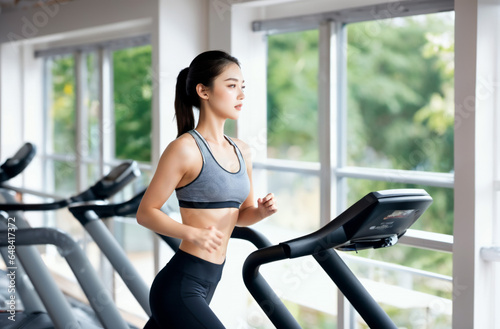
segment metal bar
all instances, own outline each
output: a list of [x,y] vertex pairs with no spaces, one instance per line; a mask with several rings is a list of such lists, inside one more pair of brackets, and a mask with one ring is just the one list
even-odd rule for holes
[[363,179],[372,180],[385,181],[395,183],[402,183],[432,186],[447,188],[454,188],[454,175],[450,173],[444,173],[428,172],[404,170],[371,168],[361,167],[344,167],[335,169],[335,174],[340,177]]
[[[16,231],[16,255],[34,286],[38,295],[45,306],[50,317],[56,328],[81,328],[80,324],[76,320],[70,306],[47,269],[37,250],[34,246],[22,246],[25,244],[30,244],[31,239],[23,236],[22,232],[28,229],[21,229]],[[8,241],[2,239],[0,242],[0,247],[4,247],[8,246]],[[7,231],[3,230],[0,233],[7,236]]]
[[313,255],[320,265],[335,283],[365,321],[370,328],[398,329],[396,326],[389,317],[376,302],[334,250],[328,249]]
[[[17,298],[22,301],[25,314],[38,313],[45,313],[47,312],[39,296],[31,282],[27,276],[22,264],[13,260],[17,267],[15,271],[15,294]],[[1,230],[9,231],[8,228],[9,218],[15,219],[15,217],[11,217],[3,213],[0,217],[0,226]],[[0,248],[0,252],[7,268],[9,267],[9,262],[12,261],[9,257],[9,253],[6,247]],[[21,223],[22,227],[25,223]]]
[[259,272],[260,265],[287,258],[286,254],[280,245],[265,248],[254,252],[247,257],[243,266],[243,277],[245,285],[259,305],[277,329],[301,329],[301,327],[269,285]]
[[370,21],[400,17],[426,14],[444,11],[450,11],[454,9],[454,0],[412,0],[414,1],[392,2],[384,3],[380,4],[320,13],[283,18],[263,20],[257,20],[252,23],[252,31],[257,32],[265,31],[270,34],[312,29],[317,28],[322,22],[329,21],[335,21],[345,23],[350,23],[366,21]]
[[258,249],[268,247],[272,245],[270,241],[264,235],[259,232],[248,227],[238,227],[238,226],[234,228],[231,237],[233,239],[240,239],[245,240],[250,242]]
[[265,161],[255,161],[253,164],[253,168],[258,169],[274,170],[281,171],[298,173],[303,174],[320,175],[320,163],[314,162],[303,162],[286,160],[276,159],[268,159]]
[[[339,167],[334,170],[334,174],[339,178],[351,178],[372,180],[385,181],[396,183],[402,183],[422,185],[449,188],[454,188],[454,174],[448,173],[428,172],[405,170],[372,168],[364,167]],[[269,159],[268,160],[255,162],[253,166],[257,169],[273,170],[280,171],[314,175],[320,175],[320,164],[316,163],[302,162],[285,160]]]
[[65,197],[58,195],[53,194],[51,193],[47,193],[40,191],[22,187],[18,187],[7,184],[2,184],[2,188],[3,188],[17,192],[24,194],[28,194],[45,198],[56,199],[64,199]]
[[409,246],[437,251],[441,251],[451,253],[453,252],[453,242],[454,240],[452,235],[449,235],[431,232],[427,232],[418,230],[408,229],[404,236],[400,239],[398,243]]
[[[79,246],[69,235],[58,230],[49,228],[33,228],[31,229],[21,229],[16,231],[16,243],[19,247],[17,248],[19,253],[24,247],[39,244],[51,244],[59,247],[60,254],[64,257],[74,274],[88,299],[90,304],[101,322],[105,328],[128,329],[128,325],[123,319],[115,306],[109,293],[100,281],[92,266]],[[60,309],[61,305],[55,306],[52,297],[58,292],[62,295],[57,285],[47,290],[51,297],[46,301],[42,298],[49,312],[49,303],[51,308],[56,307],[56,313],[59,317],[63,314],[72,318],[72,312],[70,308],[66,310]],[[28,273],[33,282],[35,277],[40,276],[40,271],[33,273]],[[70,325],[79,325],[76,323],[65,326],[62,323],[58,325],[62,328],[74,328]],[[24,267],[26,268],[26,257],[19,255],[22,259]],[[0,246],[5,246],[6,242],[0,240]],[[47,287],[40,287],[46,290]],[[51,282],[47,278],[46,282]]]
[[345,262],[350,263],[356,263],[372,267],[376,267],[399,272],[406,273],[417,276],[425,277],[429,278],[448,282],[452,282],[453,278],[449,276],[427,271],[420,270],[405,266],[375,260],[357,256],[350,255],[346,253],[339,253],[339,255]]
[[87,211],[85,216],[91,216],[96,218],[96,220],[91,220],[84,226],[86,230],[91,236],[100,249],[104,254],[113,267],[123,280],[130,291],[139,303],[148,316],[151,316],[151,310],[149,306],[149,287],[142,278],[138,272],[131,263],[123,249],[119,244],[103,222],[97,216],[94,211]]

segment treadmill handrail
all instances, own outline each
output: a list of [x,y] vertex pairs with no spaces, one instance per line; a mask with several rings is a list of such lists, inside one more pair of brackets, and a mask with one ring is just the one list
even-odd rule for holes
[[[28,229],[20,229],[16,230],[16,245],[21,246],[44,244],[50,244],[59,247],[60,254],[64,257],[73,272],[101,323],[107,328],[128,328],[128,326],[121,316],[110,295],[106,289],[98,278],[97,274],[86,257],[83,251],[73,238],[66,233],[60,230],[52,228],[32,228]],[[7,240],[0,240],[0,247],[8,246]],[[7,231],[2,231],[6,235]]]
[[[235,239],[245,240],[251,243],[258,249],[260,249],[272,246],[272,243],[261,233],[249,227],[240,227],[236,226],[233,231],[230,238]],[[157,233],[158,236],[166,243],[170,246],[173,251],[177,251],[180,245],[181,241],[180,239],[167,236]]]
[[[433,200],[424,190],[387,190],[369,193],[330,222],[314,232],[273,246],[255,251],[246,258],[243,267],[243,277],[245,284],[252,295],[276,327],[280,329],[300,328],[296,321],[259,272],[260,265],[286,259],[312,255],[342,291],[352,289],[359,293],[368,303],[357,300],[355,296],[349,296],[356,301],[357,310],[369,325],[375,328],[396,328],[387,315],[366,291],[332,248],[336,248],[344,246],[352,240],[359,236],[356,230],[363,232],[369,224],[368,232],[372,235],[362,235],[364,246],[371,247],[391,246],[394,240],[405,233],[407,228],[424,212]],[[370,307],[364,307],[366,303]],[[368,238],[372,239],[371,243]]]
[[4,204],[0,203],[0,210],[7,211],[42,211],[55,210],[64,208],[71,203],[71,199],[63,199],[52,202],[48,203],[33,203],[29,204],[21,203],[8,203]]
[[[146,190],[144,189],[143,191],[137,194],[132,198],[126,201],[120,203],[112,204],[107,203],[100,200],[72,203],[68,208],[71,213],[84,225],[88,220],[95,220],[96,217],[103,218],[107,218],[115,216],[127,216],[135,214],[137,211],[143,196]],[[87,211],[93,211],[97,216],[85,216]]]
[[[57,200],[53,202],[43,203],[0,203],[0,210],[9,211],[44,211],[62,209],[73,203],[94,200],[103,200],[112,196],[116,193],[132,180],[139,176],[140,172],[136,161],[125,161],[111,170],[107,175],[103,177],[95,184],[83,192],[79,194],[66,199]],[[116,179],[116,183],[114,184],[111,178]]]
[[259,270],[261,265],[282,260],[289,258],[286,249],[280,244],[257,250],[251,253],[244,262],[242,271],[244,283],[251,294],[277,329],[302,329],[296,320],[260,273]]
[[20,173],[29,165],[36,154],[36,146],[31,143],[27,142],[11,157],[5,160],[3,164],[0,167],[0,184],[16,176]]

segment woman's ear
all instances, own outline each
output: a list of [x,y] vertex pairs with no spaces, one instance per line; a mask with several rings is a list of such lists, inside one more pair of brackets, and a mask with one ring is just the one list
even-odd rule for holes
[[203,84],[199,83],[196,87],[196,91],[198,95],[201,99],[208,100],[209,96],[208,95],[208,87],[204,86]]

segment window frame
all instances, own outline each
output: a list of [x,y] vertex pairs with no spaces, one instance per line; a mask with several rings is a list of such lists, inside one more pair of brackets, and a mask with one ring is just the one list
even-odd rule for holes
[[[312,163],[273,159],[268,159],[253,162],[255,168],[278,171],[314,174],[320,178],[320,224],[324,225],[347,207],[347,178],[353,178],[416,184],[454,189],[454,173],[446,173],[346,166],[347,152],[346,138],[347,114],[346,98],[347,92],[347,63],[346,52],[347,32],[346,25],[350,23],[441,12],[454,10],[454,2],[449,0],[428,1],[421,0],[402,3],[389,3],[297,17],[252,21],[252,31],[268,34],[294,32],[316,28],[319,29],[319,78],[322,83],[318,85],[318,107],[320,119],[318,123],[320,163]],[[454,240],[452,235],[409,229],[399,242],[403,245],[440,252],[452,253]],[[337,325],[341,328],[351,328],[355,325],[353,308],[339,291],[337,299]],[[436,273],[435,278],[440,276]]]
[[[99,42],[39,50],[35,51],[35,58],[43,58],[43,97],[44,127],[41,159],[44,173],[48,173],[47,161],[64,161],[73,163],[76,167],[76,188],[77,192],[87,188],[89,184],[86,174],[86,165],[97,164],[99,176],[103,176],[113,167],[122,162],[114,157],[114,134],[104,134],[109,128],[114,126],[113,105],[113,65],[112,52],[117,50],[140,46],[151,45],[151,36],[147,34],[132,37],[113,39]],[[48,152],[48,121],[49,101],[47,97],[48,87],[50,83],[50,73],[45,62],[50,58],[61,55],[72,55],[75,62],[74,70],[75,74],[75,115],[76,119],[75,126],[76,133],[75,140],[75,156]],[[97,56],[98,70],[98,97],[100,105],[98,126],[99,136],[99,151],[97,161],[84,156],[87,152],[82,148],[87,145],[82,139],[86,124],[86,108],[83,102],[86,91],[85,86],[86,73],[85,66],[85,53],[95,52]],[[152,161],[148,162],[138,162],[140,170],[152,171]],[[48,175],[44,175],[44,187],[49,186]]]
[[[350,23],[390,18],[419,15],[454,10],[454,2],[449,0],[428,1],[421,0],[404,3],[389,3],[297,17],[252,21],[252,31],[270,34],[292,32],[315,28],[319,29],[319,70],[321,83],[318,88],[319,122],[320,160],[319,164],[273,159],[254,162],[254,168],[303,173],[319,175],[321,184],[320,220],[323,225],[340,213],[347,205],[346,178],[353,178],[416,184],[454,189],[454,173],[446,173],[346,166],[347,151],[346,136],[347,109],[346,104],[347,72],[347,60],[345,55],[346,43],[346,25]],[[410,229],[400,242],[409,246],[447,252],[451,252],[454,238],[450,235]]]
[[[68,197],[59,195],[57,191],[48,191],[48,187],[53,187],[55,173],[48,168],[51,161],[59,161],[69,163],[75,167],[76,175],[75,194],[84,190],[95,182],[87,180],[88,165],[96,165],[98,177],[102,177],[124,160],[115,159],[115,131],[108,127],[115,127],[114,114],[113,57],[113,51],[129,48],[151,45],[151,36],[147,34],[134,37],[111,39],[107,41],[55,48],[51,48],[35,51],[35,58],[42,60],[42,101],[43,121],[41,151],[39,158],[41,163],[42,181],[41,191],[23,188],[17,190],[39,196],[58,199]],[[51,75],[48,60],[60,55],[71,55],[74,59],[74,71],[75,141],[75,155],[50,152],[49,111],[50,107],[49,90],[51,83]],[[95,52],[98,74],[97,96],[99,103],[98,124],[99,138],[98,142],[99,147],[96,159],[87,156],[87,141],[83,139],[87,134],[88,115],[87,108],[84,102],[87,84],[86,54]],[[113,295],[116,299],[114,271],[101,253],[99,259],[99,276],[108,286],[113,287]],[[141,172],[153,172],[153,158],[148,162],[142,162],[136,161]],[[86,251],[91,238],[84,230],[84,236],[82,248]],[[106,221],[106,225],[112,230],[115,224],[115,218],[111,218]],[[48,219],[47,214],[43,214],[45,223]],[[157,254],[157,247],[152,251]],[[137,182],[142,187],[143,183]]]

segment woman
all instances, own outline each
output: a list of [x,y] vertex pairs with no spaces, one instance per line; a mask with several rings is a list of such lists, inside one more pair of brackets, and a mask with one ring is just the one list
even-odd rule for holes
[[[153,178],[143,198],[137,213],[137,219],[140,224],[158,233],[182,239],[179,249],[166,266],[158,273],[151,287],[150,298],[152,316],[145,328],[205,328],[216,329],[225,327],[208,306],[221,276],[229,239],[235,225],[246,226],[256,223],[277,211],[275,199],[272,193],[254,202],[250,151],[246,144],[237,139],[233,140],[223,134],[226,119],[237,119],[242,109],[244,82],[238,60],[222,51],[208,51],[197,56],[188,67],[181,71],[177,79],[175,105],[178,133],[178,138],[170,143],[162,155]],[[179,202],[182,223],[177,222],[159,210],[175,189]],[[200,110],[198,124],[194,130],[193,106]]]

